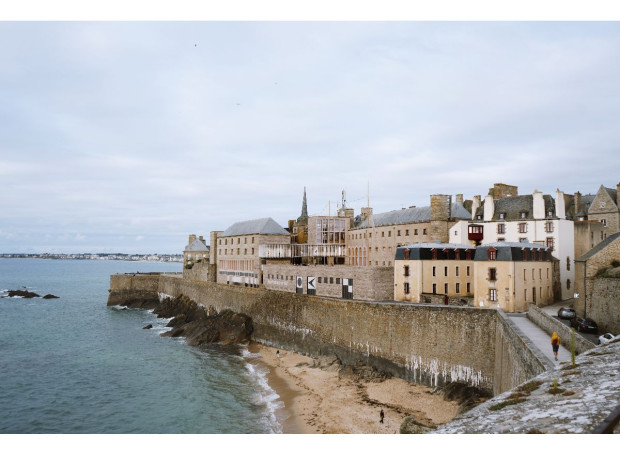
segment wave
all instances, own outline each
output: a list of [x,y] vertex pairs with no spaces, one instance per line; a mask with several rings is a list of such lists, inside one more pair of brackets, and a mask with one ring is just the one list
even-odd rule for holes
[[266,415],[263,417],[264,425],[270,433],[281,434],[283,431],[281,422],[278,416],[282,411],[284,407],[284,402],[280,400],[279,396],[268,383],[267,378],[269,370],[252,362],[261,357],[260,354],[256,354],[249,352],[246,346],[242,346],[242,357],[247,361],[245,365],[246,370],[252,380],[257,384],[259,389],[255,392],[253,401],[264,408]]

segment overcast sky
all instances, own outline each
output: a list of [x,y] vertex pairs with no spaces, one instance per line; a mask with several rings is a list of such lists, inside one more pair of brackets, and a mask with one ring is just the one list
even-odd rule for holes
[[620,179],[620,23],[402,22],[181,22],[44,23],[2,22],[0,26],[0,252],[118,252],[181,253],[190,233],[206,235],[242,220],[271,217],[282,226],[299,215],[305,185],[310,215],[335,213],[344,188],[348,204],[357,213],[367,202],[367,187],[375,213],[416,205],[428,205],[430,193],[484,195],[495,182],[518,185],[521,195],[534,192],[595,193],[601,184],[614,188]]

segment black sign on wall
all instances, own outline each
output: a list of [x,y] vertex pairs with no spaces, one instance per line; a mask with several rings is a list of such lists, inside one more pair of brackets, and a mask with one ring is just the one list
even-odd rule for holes
[[307,294],[310,295],[316,295],[316,277],[307,277]]
[[342,281],[342,298],[345,299],[352,299],[353,297],[353,279],[351,278],[344,278]]
[[296,279],[296,293],[298,294],[302,294],[303,292],[303,278],[299,276],[297,276]]

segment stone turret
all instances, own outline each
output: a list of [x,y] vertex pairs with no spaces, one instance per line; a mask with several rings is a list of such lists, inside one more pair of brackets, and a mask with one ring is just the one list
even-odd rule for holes
[[300,217],[298,217],[297,222],[299,224],[307,223],[308,218],[307,203],[306,193],[306,189],[304,186],[304,192],[303,197],[302,208]]

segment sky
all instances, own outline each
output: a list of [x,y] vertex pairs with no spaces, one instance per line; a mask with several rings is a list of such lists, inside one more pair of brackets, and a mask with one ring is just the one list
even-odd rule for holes
[[0,21],[0,253],[83,252],[182,253],[189,234],[207,235],[239,221],[271,217],[282,226],[300,215],[304,186],[310,215],[336,214],[344,189],[348,206],[358,211],[369,203],[376,213],[413,206],[430,205],[430,194],[485,195],[495,182],[517,185],[520,193],[595,193],[601,184],[614,188],[620,181],[620,22],[293,22],[285,21],[83,22],[30,22]]

